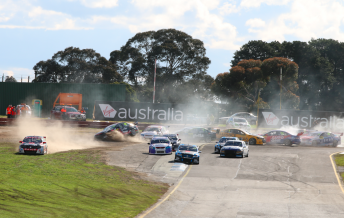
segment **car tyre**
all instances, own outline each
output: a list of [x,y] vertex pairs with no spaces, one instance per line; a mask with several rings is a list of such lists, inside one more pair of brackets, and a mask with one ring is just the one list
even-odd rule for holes
[[285,145],[289,146],[293,145],[292,144],[291,140],[286,140],[285,143]]
[[338,143],[337,141],[334,141],[332,146],[335,147],[337,147]]
[[220,153],[220,151],[217,147],[215,150],[215,153]]
[[197,158],[197,163],[194,164],[199,164],[199,158]]
[[246,157],[249,157],[249,152],[248,150]]
[[252,138],[249,140],[249,145],[255,145],[256,143],[256,139]]

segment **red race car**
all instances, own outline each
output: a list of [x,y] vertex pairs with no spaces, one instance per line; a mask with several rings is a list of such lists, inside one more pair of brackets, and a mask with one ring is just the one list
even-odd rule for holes
[[267,144],[284,144],[290,146],[293,144],[295,144],[299,145],[301,142],[300,136],[304,133],[303,132],[299,133],[296,135],[294,135],[286,131],[278,130],[274,130],[262,135],[265,139]]

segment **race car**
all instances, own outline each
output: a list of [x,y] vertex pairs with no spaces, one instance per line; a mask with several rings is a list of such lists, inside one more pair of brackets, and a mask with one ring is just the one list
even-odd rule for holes
[[168,137],[154,137],[149,144],[149,154],[168,154],[172,155],[172,144]]
[[217,138],[224,137],[236,137],[242,140],[251,145],[256,145],[254,144],[261,145],[265,143],[265,140],[263,136],[252,134],[244,130],[240,129],[226,129],[217,134]]
[[296,135],[286,131],[278,130],[274,130],[263,134],[263,135],[266,141],[266,143],[271,144],[284,144],[290,146],[294,144],[299,145],[301,142],[300,137],[303,133],[304,132],[299,133]]
[[21,143],[19,147],[19,153],[24,154],[38,154],[43,155],[48,153],[48,147],[45,136],[28,136],[24,138],[23,141],[19,141],[19,143]]
[[336,134],[338,135],[328,132],[323,132],[319,131],[315,132],[314,131],[312,132],[308,132],[305,134],[301,135],[301,145],[323,146],[330,146],[337,147],[338,144],[341,144],[341,138],[342,134]]
[[[71,120],[82,121],[86,121],[86,115],[78,111],[78,110],[71,106],[56,106],[51,110],[50,115],[50,119],[55,120],[55,119],[60,120]],[[61,112],[62,108],[66,108],[66,112]]]
[[214,150],[215,153],[220,153],[221,148],[224,146],[227,141],[232,140],[239,140],[239,138],[235,137],[223,137],[217,142],[216,142]]
[[187,162],[197,164],[201,163],[200,162],[200,154],[201,152],[198,147],[199,146],[186,144],[181,144],[175,154],[175,158],[174,161],[177,162]]
[[111,136],[110,138],[109,135],[112,131],[117,131],[121,132],[124,136],[135,136],[139,131],[138,127],[134,124],[125,122],[119,122],[121,123],[116,123],[106,127],[105,129],[98,133],[94,135],[94,138],[97,140],[111,140]]
[[242,130],[249,131],[251,130],[251,127],[246,119],[242,118],[234,117],[230,117],[227,122],[226,125],[227,127],[232,128],[237,128]]
[[160,136],[164,134],[168,134],[169,132],[167,128],[163,126],[155,125],[151,125],[147,127],[146,128],[141,134],[141,138],[144,139],[150,140],[155,136]]
[[249,148],[244,141],[240,141],[240,140],[235,141],[229,140],[231,141],[227,141],[225,145],[221,148],[220,153],[220,157],[241,157],[241,158],[250,156],[249,155]]
[[177,131],[176,134],[177,134],[181,137],[186,140],[201,141],[209,142],[216,139],[216,133],[212,132],[208,129],[201,127],[193,127],[189,129],[184,128],[182,131]]
[[162,136],[167,137],[168,137],[172,144],[172,150],[175,151],[177,150],[181,142],[181,140],[178,136],[178,134],[165,134]]

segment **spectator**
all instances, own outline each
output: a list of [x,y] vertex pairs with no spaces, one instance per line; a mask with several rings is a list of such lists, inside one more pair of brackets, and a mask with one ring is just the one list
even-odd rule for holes
[[7,118],[11,118],[12,110],[12,105],[9,105],[6,110],[7,116]]

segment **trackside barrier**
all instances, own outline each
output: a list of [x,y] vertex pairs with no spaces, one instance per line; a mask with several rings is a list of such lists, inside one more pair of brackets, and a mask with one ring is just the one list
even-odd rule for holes
[[[71,127],[77,127],[96,128],[104,128],[115,123],[109,122],[99,122],[79,121],[75,121],[55,120],[51,120],[47,119],[45,120],[35,120],[37,121],[47,125],[54,125],[57,123],[61,123],[64,125]],[[8,126],[17,125],[20,123],[21,119],[16,119],[0,118],[0,126]],[[145,129],[148,126],[153,124],[137,124],[138,128],[141,130]]]

